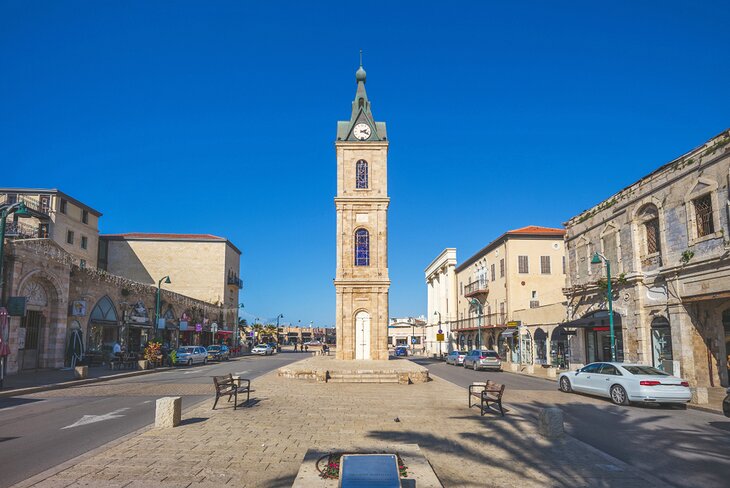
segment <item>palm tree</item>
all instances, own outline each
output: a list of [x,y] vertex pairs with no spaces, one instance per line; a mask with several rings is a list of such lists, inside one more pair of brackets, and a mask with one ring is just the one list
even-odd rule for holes
[[271,342],[278,342],[278,329],[275,325],[271,324],[269,324],[265,326],[263,333],[271,338]]
[[254,338],[256,343],[258,343],[263,327],[261,324],[257,323],[252,325],[252,329],[254,333]]

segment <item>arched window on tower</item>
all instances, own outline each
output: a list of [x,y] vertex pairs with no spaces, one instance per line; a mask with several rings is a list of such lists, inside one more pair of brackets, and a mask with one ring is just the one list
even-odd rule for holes
[[364,100],[363,98],[359,98],[358,104],[359,108],[363,108],[364,104]]
[[361,159],[357,161],[356,166],[356,189],[368,189],[368,165],[367,161]]
[[355,266],[369,266],[369,234],[367,230],[362,228],[355,231]]

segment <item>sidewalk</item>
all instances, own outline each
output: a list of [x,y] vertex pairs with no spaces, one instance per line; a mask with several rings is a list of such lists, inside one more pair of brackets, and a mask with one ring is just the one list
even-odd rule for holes
[[61,487],[138,488],[151,486],[170,487],[291,487],[308,448],[331,446],[339,450],[358,448],[378,450],[394,444],[418,444],[445,487],[547,487],[551,486],[636,487],[661,486],[657,479],[570,437],[551,442],[538,435],[534,423],[509,406],[505,418],[492,414],[480,416],[478,410],[466,408],[466,390],[438,378],[430,382],[415,385],[305,382],[279,377],[273,372],[252,381],[254,390],[250,404],[235,411],[224,401],[212,412],[212,398],[186,413],[180,427],[163,430],[149,429],[34,477],[15,486]]
[[[53,369],[49,370],[43,370],[9,375],[5,376],[2,389],[0,389],[0,398],[38,392],[52,389],[65,388],[102,381],[106,381],[126,377],[150,374],[171,369],[170,367],[162,367],[146,370],[113,370],[106,366],[94,366],[88,368],[88,377],[82,380],[74,378],[74,370]],[[236,357],[247,356],[251,353],[244,353]]]
[[[689,403],[687,406],[694,409],[716,413],[723,414],[722,403],[726,395],[726,388],[722,387],[708,387],[708,404],[703,404]],[[545,379],[550,381],[557,382],[557,377],[553,378],[547,376],[547,369],[537,365],[534,366],[534,373],[531,374],[526,371],[526,365],[522,365],[522,369],[513,373]],[[513,372],[506,367],[504,371]],[[558,370],[557,375],[564,371]]]

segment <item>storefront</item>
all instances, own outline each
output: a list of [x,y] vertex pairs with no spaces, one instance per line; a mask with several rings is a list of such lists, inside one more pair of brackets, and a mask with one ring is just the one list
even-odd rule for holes
[[534,332],[533,336],[534,340],[534,364],[543,365],[548,365],[547,351],[548,334],[543,329],[538,327]]
[[120,341],[120,326],[117,314],[114,305],[109,297],[103,296],[97,303],[92,310],[89,319],[87,350],[87,355],[99,362],[107,361],[112,351],[113,344]]
[[[612,361],[610,336],[611,336],[610,318],[608,311],[602,310],[587,315],[583,318],[562,324],[565,328],[570,329],[572,328],[583,331],[583,335],[585,348],[585,364],[608,361]],[[615,312],[613,314],[613,323],[615,342],[616,361],[622,362],[624,358],[622,324],[620,315]]]
[[566,331],[562,325],[555,328],[550,335],[550,365],[551,365],[560,369],[569,369],[571,358],[570,337],[575,337],[576,333],[575,331]]

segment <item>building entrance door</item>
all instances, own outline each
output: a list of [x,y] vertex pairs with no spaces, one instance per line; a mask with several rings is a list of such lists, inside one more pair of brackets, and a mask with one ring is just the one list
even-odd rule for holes
[[362,360],[368,360],[371,358],[370,351],[370,315],[366,312],[362,311],[357,313],[356,318],[356,332],[355,337],[356,341],[356,350],[355,359]]
[[38,311],[28,311],[22,321],[22,327],[25,332],[23,355],[21,369],[28,370],[37,369],[39,365],[40,347],[42,332],[44,318],[42,312]]

